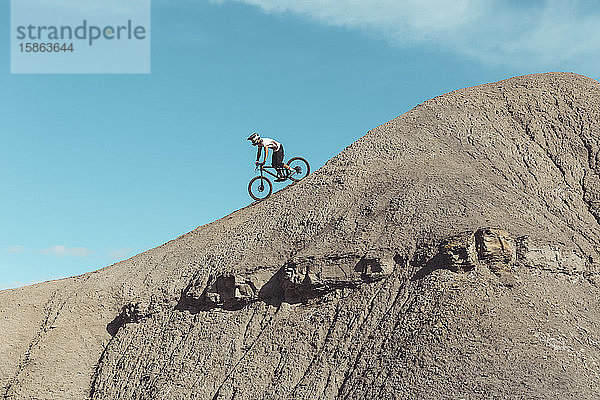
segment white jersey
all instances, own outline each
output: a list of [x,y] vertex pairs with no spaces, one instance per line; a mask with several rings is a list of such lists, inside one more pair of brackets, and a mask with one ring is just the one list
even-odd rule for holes
[[281,147],[281,144],[278,142],[272,139],[268,138],[262,138],[262,144],[261,142],[262,147],[268,148],[273,150],[274,152],[278,151]]

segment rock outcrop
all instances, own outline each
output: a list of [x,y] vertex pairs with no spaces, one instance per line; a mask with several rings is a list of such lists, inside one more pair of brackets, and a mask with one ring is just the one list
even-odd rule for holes
[[[0,292],[0,388],[5,399],[453,399],[528,398],[594,399],[600,392],[600,316],[598,279],[600,252],[600,83],[576,74],[552,73],[525,76],[453,92],[428,101],[368,133],[307,178],[255,204],[126,261],[79,277]],[[274,221],[256,218],[268,210],[279,217]]]

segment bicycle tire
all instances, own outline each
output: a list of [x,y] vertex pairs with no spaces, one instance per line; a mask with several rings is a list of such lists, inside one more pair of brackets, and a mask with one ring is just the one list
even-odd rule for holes
[[[268,178],[261,176],[256,176],[249,182],[248,189],[249,194],[254,200],[259,201],[265,200],[267,198],[272,194],[273,187],[272,184]],[[261,183],[265,185],[263,190],[260,190],[255,194],[253,191],[253,183],[258,180],[262,180]],[[262,192],[267,194],[261,197]],[[260,189],[260,186],[256,188]]]
[[301,171],[303,172],[299,172],[303,175],[297,178],[293,174],[288,177],[292,180],[292,181],[297,182],[305,178],[310,172],[310,166],[307,160],[301,157],[292,157],[287,163],[288,167],[289,165],[292,169],[296,168],[291,164],[295,163],[304,164],[299,166],[304,168],[305,169]]

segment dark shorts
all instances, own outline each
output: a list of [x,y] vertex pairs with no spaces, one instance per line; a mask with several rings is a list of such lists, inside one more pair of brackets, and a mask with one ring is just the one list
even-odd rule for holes
[[272,159],[272,166],[278,168],[283,166],[284,152],[284,150],[283,145],[280,145],[279,151],[273,152]]

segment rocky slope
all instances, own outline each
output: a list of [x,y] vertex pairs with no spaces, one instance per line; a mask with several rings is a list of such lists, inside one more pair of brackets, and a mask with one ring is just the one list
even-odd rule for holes
[[5,399],[415,399],[561,398],[566,399],[594,399],[600,392],[600,324],[598,277],[600,250],[600,83],[576,74],[553,73],[524,76],[450,93],[428,101],[368,133],[299,184],[130,260],[78,277],[0,292],[0,388]]

